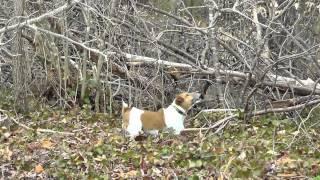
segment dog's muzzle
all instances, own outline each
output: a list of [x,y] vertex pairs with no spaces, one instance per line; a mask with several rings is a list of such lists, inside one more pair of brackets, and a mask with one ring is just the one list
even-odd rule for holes
[[203,95],[201,93],[195,92],[190,95],[193,97],[192,103],[193,102],[194,103],[198,103],[199,102],[203,99]]

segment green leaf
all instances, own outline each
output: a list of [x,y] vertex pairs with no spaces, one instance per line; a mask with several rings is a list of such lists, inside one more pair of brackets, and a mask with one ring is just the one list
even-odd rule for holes
[[271,123],[272,121],[272,125],[277,126],[275,127],[279,126],[281,122],[278,120],[272,120]]
[[203,164],[202,160],[198,159],[199,160],[191,160],[187,161],[189,162],[189,168],[197,168],[202,166]]
[[320,180],[320,175],[319,175],[315,177],[314,176],[313,180]]
[[194,175],[190,177],[188,177],[188,180],[200,180],[200,177],[198,175]]

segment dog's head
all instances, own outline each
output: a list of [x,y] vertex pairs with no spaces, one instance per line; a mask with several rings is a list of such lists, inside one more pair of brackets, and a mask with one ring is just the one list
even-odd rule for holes
[[200,93],[196,92],[191,93],[185,92],[178,94],[175,99],[175,104],[181,107],[187,111],[188,110],[196,103],[200,101],[203,97]]

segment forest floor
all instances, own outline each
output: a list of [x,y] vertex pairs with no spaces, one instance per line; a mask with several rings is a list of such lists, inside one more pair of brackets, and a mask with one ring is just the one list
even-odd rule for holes
[[[320,125],[317,117],[313,115],[303,123],[298,124],[293,121],[285,119],[281,120],[275,116],[265,117],[251,120],[250,123],[245,124],[238,120],[231,122],[222,130],[218,133],[211,132],[195,132],[177,136],[162,132],[159,137],[149,137],[140,141],[135,141],[125,137],[121,131],[121,121],[119,117],[111,117],[105,114],[97,114],[89,110],[76,108],[66,111],[47,108],[19,117],[14,112],[2,110],[1,114],[2,122],[0,133],[0,178],[7,179],[17,179],[21,178],[32,179],[125,179],[129,178],[146,179],[238,179],[305,179],[312,178],[320,180],[320,137],[319,133]],[[12,119],[21,123],[20,125],[14,123]]]

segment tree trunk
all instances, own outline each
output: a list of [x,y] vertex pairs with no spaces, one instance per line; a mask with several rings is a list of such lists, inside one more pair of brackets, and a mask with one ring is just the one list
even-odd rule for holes
[[[84,102],[85,94],[86,96],[87,82],[87,60],[90,59],[90,52],[87,51],[89,50],[84,50],[83,56],[82,69],[81,86],[81,96],[80,98],[82,102]],[[91,26],[90,23],[91,20],[89,10],[88,12],[88,8],[84,8],[86,9],[82,9],[82,13],[85,21],[86,27],[85,41],[89,41],[90,27]]]
[[[17,55],[14,59],[14,73],[13,77],[14,83],[14,88],[15,108],[16,106],[18,112],[27,112],[28,110],[27,92],[29,80],[30,80],[30,70],[29,68],[27,59],[25,55],[24,48],[24,43],[22,37],[22,28],[18,28],[20,29],[17,29],[14,45],[15,54]],[[15,3],[15,14],[18,20],[18,23],[21,23],[23,21],[22,18],[25,7],[25,0],[20,0],[18,1],[14,1]]]
[[[95,108],[96,112],[100,112],[100,97],[102,90],[100,79],[101,72],[103,61],[105,61],[106,56],[104,56],[100,55],[98,60],[96,72],[95,78],[96,84],[96,89],[95,104]],[[103,40],[101,40],[99,47],[100,51],[102,49],[104,45]]]
[[218,60],[217,53],[218,53],[217,50],[218,49],[216,39],[217,39],[216,35],[217,33],[217,29],[215,24],[219,15],[219,12],[217,11],[218,7],[214,0],[207,1],[207,3],[209,7],[209,15],[208,13],[209,19],[209,25],[210,29],[208,30],[209,42],[209,47],[212,53],[212,60],[210,61],[208,61],[207,65],[208,67],[212,67],[212,66],[217,70],[215,75],[216,79],[216,87],[219,103],[224,103],[223,94],[223,86],[222,86],[220,74],[219,75],[220,64]]

